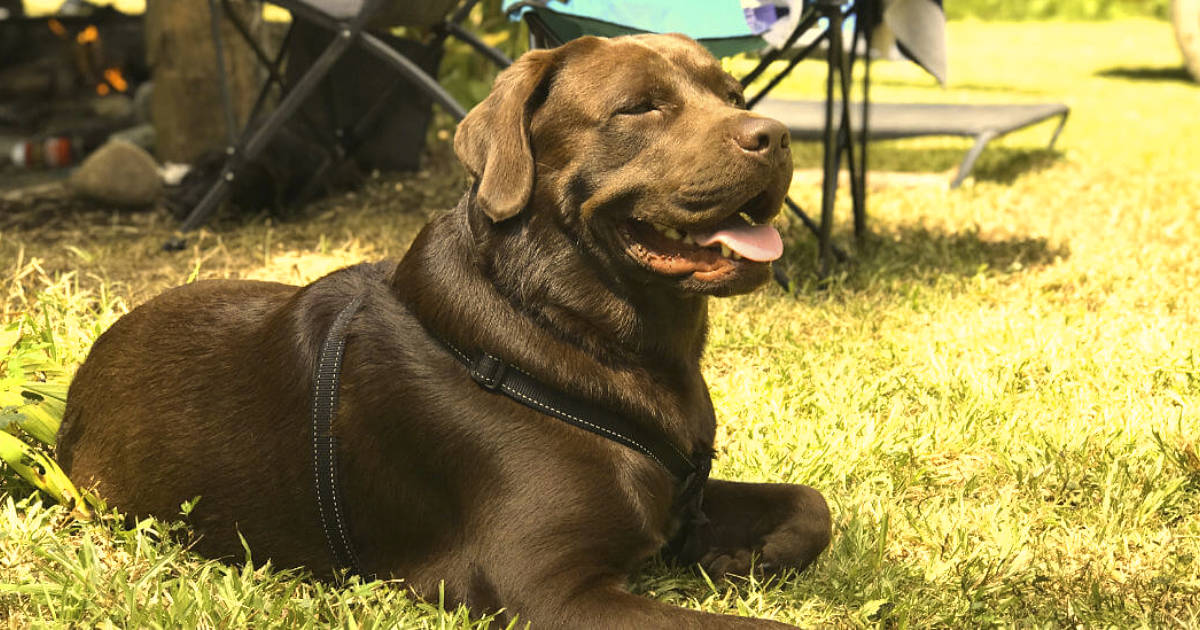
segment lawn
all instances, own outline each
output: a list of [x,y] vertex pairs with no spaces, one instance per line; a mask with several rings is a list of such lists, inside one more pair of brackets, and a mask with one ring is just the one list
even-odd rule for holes
[[[1062,100],[1073,108],[1056,153],[1044,150],[1050,123],[1010,136],[984,154],[973,182],[952,192],[945,185],[968,142],[953,139],[876,144],[870,210],[871,238],[854,248],[843,203],[836,235],[856,256],[823,289],[812,279],[815,247],[803,228],[785,224],[794,294],[771,285],[749,296],[715,301],[705,369],[719,417],[717,477],[812,484],[826,494],[834,513],[835,535],[830,550],[807,572],[764,582],[748,578],[714,583],[699,574],[652,564],[634,578],[634,589],[651,597],[700,609],[770,617],[804,626],[1200,626],[1200,85],[1186,82],[1167,22],[1125,20],[1101,23],[950,23],[951,84],[944,92],[908,65],[878,64],[875,97],[896,100],[992,102]],[[24,335],[18,348],[72,372],[98,334],[122,313],[167,287],[199,277],[249,277],[304,282],[351,261],[400,256],[426,217],[452,205],[466,180],[440,145],[421,174],[376,179],[358,193],[318,202],[289,222],[260,217],[224,222],[173,256],[157,251],[174,223],[163,213],[80,209],[61,199],[0,212],[4,322],[19,322]],[[258,564],[230,568],[187,553],[185,526],[147,521],[127,530],[110,517],[80,524],[9,475],[0,480],[0,626],[236,627],[471,627],[488,621],[436,601],[416,601],[397,583],[331,584]],[[816,147],[798,145],[795,196],[805,207],[817,207],[820,193],[806,172],[819,164]],[[783,89],[798,94],[819,94],[821,67],[806,64]]]

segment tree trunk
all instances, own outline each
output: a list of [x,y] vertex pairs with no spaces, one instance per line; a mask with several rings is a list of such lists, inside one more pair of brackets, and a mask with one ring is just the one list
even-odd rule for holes
[[1186,64],[1194,79],[1200,82],[1200,0],[1173,0],[1172,5],[1172,17],[1174,24],[1177,41],[1185,59]]
[[[153,73],[154,89],[150,113],[156,130],[157,155],[160,161],[192,163],[204,152],[224,149],[230,140],[220,83],[221,75],[215,54],[208,0],[148,0],[146,14],[147,57]],[[236,132],[244,125],[261,82],[262,73],[251,50],[228,19],[224,19],[221,25],[225,71],[232,101]],[[261,30],[262,16],[254,9],[262,5],[246,0],[231,0],[230,4],[256,35]]]

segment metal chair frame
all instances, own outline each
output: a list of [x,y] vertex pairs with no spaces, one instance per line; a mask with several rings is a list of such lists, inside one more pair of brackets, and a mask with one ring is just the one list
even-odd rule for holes
[[[833,213],[842,158],[845,154],[851,192],[855,238],[861,242],[867,235],[866,218],[867,130],[869,123],[870,52],[862,58],[864,66],[862,110],[862,128],[858,133],[859,141],[856,155],[850,117],[853,69],[858,59],[858,44],[861,39],[867,51],[869,33],[880,21],[878,4],[867,0],[857,0],[844,9],[841,0],[815,0],[806,7],[798,24],[783,45],[766,53],[758,65],[740,81],[745,88],[766,73],[768,67],[793,48],[803,33],[817,26],[821,19],[827,20],[827,27],[808,45],[792,54],[788,64],[746,101],[751,110],[801,62],[825,44],[827,69],[825,103],[825,125],[823,135],[823,180],[820,223],[814,222],[789,195],[784,204],[818,238],[819,256],[818,276],[822,281],[830,276],[834,261],[845,264],[850,257],[832,242]],[[847,55],[843,34],[843,23],[851,14],[856,17]],[[790,281],[780,266],[774,266],[775,278],[785,289]],[[840,115],[835,125],[835,107],[840,108]]]
[[[300,0],[269,0],[291,13],[293,20],[278,52],[273,56],[267,54],[250,33],[249,29],[231,8],[228,0],[209,0],[216,59],[220,72],[222,98],[228,133],[227,158],[216,181],[180,226],[179,234],[164,244],[164,250],[178,250],[186,246],[182,234],[202,226],[228,197],[242,167],[259,155],[287,121],[291,119],[352,45],[358,45],[385,62],[458,121],[466,115],[466,109],[415,63],[365,29],[369,21],[383,9],[389,0],[365,0],[358,14],[348,19],[335,18]],[[219,26],[224,13],[267,70],[268,75],[252,107],[246,128],[238,135],[224,62],[224,46]],[[281,68],[296,20],[303,20],[333,33],[335,37],[294,85],[286,85]],[[303,199],[312,193],[330,169],[346,157],[346,147],[364,134],[399,87],[397,81],[351,130],[335,130],[331,140],[309,121],[305,121],[326,143],[326,156],[299,197]],[[479,0],[465,0],[451,16],[433,29],[433,37],[428,46],[441,47],[449,36],[459,39],[502,68],[512,63],[503,53],[483,42],[460,26]],[[271,90],[278,87],[283,95],[274,111],[259,125],[250,126],[261,111]]]

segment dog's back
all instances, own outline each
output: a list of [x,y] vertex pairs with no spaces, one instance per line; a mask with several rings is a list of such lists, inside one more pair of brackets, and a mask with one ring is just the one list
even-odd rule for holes
[[306,558],[324,543],[315,516],[297,524],[297,514],[315,513],[307,458],[294,456],[310,448],[309,406],[312,369],[322,336],[342,299],[373,285],[381,289],[393,265],[360,265],[336,272],[305,288],[269,282],[224,280],[204,281],[170,290],[128,313],[100,337],[73,380],[58,441],[58,457],[68,475],[82,486],[97,485],[100,496],[131,516],[152,515],[168,519],[179,514],[181,501],[199,496],[202,508],[193,513],[195,527],[206,534],[197,546],[209,555],[241,557],[237,533],[249,539],[282,542],[284,549],[271,549],[272,555],[298,563],[322,564],[324,557]]

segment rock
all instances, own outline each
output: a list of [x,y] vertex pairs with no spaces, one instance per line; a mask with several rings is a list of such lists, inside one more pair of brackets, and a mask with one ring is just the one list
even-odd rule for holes
[[133,101],[133,112],[138,122],[147,123],[151,123],[151,105],[153,97],[153,81],[148,81],[139,85],[134,94]]
[[129,142],[149,152],[153,152],[155,147],[156,134],[153,125],[148,123],[143,123],[111,134],[110,141],[117,141],[117,140]]
[[124,94],[111,94],[107,95],[94,97],[90,105],[94,114],[102,118],[115,119],[132,119],[135,112],[134,99]]
[[88,156],[72,174],[68,183],[72,190],[80,196],[111,204],[137,206],[154,203],[162,193],[162,185],[155,160],[144,150],[132,143],[120,140],[111,140]]

